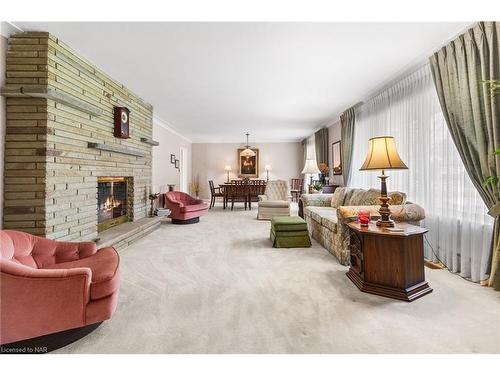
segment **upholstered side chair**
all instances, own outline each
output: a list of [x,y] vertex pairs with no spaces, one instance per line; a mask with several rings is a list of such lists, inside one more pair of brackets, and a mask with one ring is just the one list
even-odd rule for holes
[[264,194],[259,196],[257,220],[271,220],[275,216],[290,216],[289,190],[287,181],[281,180],[274,180],[267,183]]
[[164,194],[164,208],[170,209],[171,213],[168,217],[172,219],[172,223],[177,224],[190,224],[199,222],[199,218],[207,213],[210,206],[202,201],[204,200],[196,199],[185,193],[177,191],[171,191]]
[[119,290],[119,255],[113,247],[97,249],[95,242],[65,242],[52,240],[13,230],[0,230],[0,344],[4,345],[52,335],[46,344],[42,339],[38,344],[44,346],[51,345],[50,350],[63,346],[89,333],[103,321],[109,319],[116,309]]

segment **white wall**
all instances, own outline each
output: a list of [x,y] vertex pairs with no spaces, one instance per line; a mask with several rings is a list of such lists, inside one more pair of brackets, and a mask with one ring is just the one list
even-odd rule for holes
[[153,139],[159,142],[161,145],[153,147],[152,176],[152,185],[157,188],[158,192],[164,192],[168,190],[167,184],[175,184],[178,191],[180,183],[180,173],[170,161],[170,155],[174,154],[178,160],[180,156],[180,147],[185,147],[188,151],[188,163],[187,167],[188,171],[188,186],[191,182],[192,154],[192,145],[188,140],[165,127],[161,121],[155,118],[153,121]]
[[[201,187],[200,198],[209,198],[210,194],[209,190],[208,181],[213,180],[216,185],[226,181],[226,175],[224,171],[225,165],[229,165],[233,168],[230,174],[230,179],[238,178],[238,168],[237,149],[245,146],[238,143],[193,143],[192,148],[192,179],[198,178]],[[282,143],[260,143],[252,144],[251,147],[259,149],[260,178],[266,179],[266,172],[264,168],[266,164],[270,165],[272,169],[269,174],[269,179],[283,179],[289,181],[290,178],[301,177],[300,172],[303,166],[303,152],[300,142],[286,142]]]
[[[4,195],[3,190],[4,178],[3,180],[4,168],[4,153],[5,141],[6,119],[6,113],[5,98],[2,96],[0,96],[0,229],[3,225],[3,199]],[[6,67],[5,63],[6,59],[7,42],[7,38],[0,35],[0,87],[3,87],[5,83],[5,71]]]

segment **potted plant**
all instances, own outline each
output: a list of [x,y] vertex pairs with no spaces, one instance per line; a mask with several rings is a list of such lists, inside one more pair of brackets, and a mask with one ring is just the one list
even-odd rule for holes
[[191,182],[190,187],[191,193],[195,195],[196,199],[199,199],[199,195],[201,187],[199,183],[199,180],[197,175],[194,180]]
[[311,186],[311,192],[314,193],[320,193],[323,185],[319,182],[314,182]]

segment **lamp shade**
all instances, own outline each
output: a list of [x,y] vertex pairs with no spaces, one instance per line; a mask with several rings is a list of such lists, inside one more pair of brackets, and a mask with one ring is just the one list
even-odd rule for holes
[[272,170],[271,166],[269,165],[265,165],[265,170],[268,171]]
[[321,173],[319,169],[318,168],[317,163],[315,159],[306,159],[304,167],[301,173],[304,174],[312,174]]
[[231,166],[227,165],[224,167],[225,172],[226,171],[231,171],[232,170]]
[[252,150],[249,148],[247,148],[241,152],[240,155],[244,157],[252,157],[256,155],[256,153]]
[[397,151],[394,139],[392,136],[382,136],[369,139],[369,144],[367,156],[360,170],[377,170],[400,169],[408,169],[407,167],[401,159]]

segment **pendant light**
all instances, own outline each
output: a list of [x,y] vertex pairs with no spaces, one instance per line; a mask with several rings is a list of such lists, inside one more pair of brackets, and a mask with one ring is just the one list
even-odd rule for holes
[[250,148],[248,140],[249,134],[247,131],[246,135],[247,139],[245,151],[244,149],[240,154],[240,156],[242,156],[246,158],[252,157],[256,155],[256,153],[252,150]]

